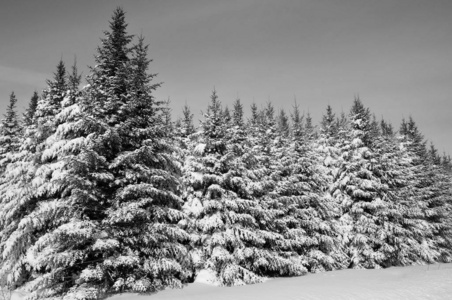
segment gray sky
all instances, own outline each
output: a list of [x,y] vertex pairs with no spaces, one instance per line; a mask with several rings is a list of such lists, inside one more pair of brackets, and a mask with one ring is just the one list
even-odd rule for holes
[[41,91],[45,86],[45,79],[50,78],[60,57],[70,66],[76,54],[79,66],[86,76],[87,66],[93,64],[93,56],[115,7],[119,5],[125,9],[130,34],[143,34],[150,45],[150,56],[154,61],[151,66],[153,72],[159,73],[157,80],[165,83],[155,94],[159,99],[171,98],[174,118],[179,115],[186,101],[196,115],[208,105],[211,90],[215,87],[222,102],[229,105],[239,96],[248,110],[252,102],[264,105],[270,99],[277,108],[291,109],[295,97],[302,110],[310,112],[317,123],[329,103],[337,113],[349,110],[355,94],[379,117],[383,116],[398,128],[402,118],[412,116],[425,136],[442,151],[452,154],[452,142],[449,131],[452,127],[452,119],[449,115],[452,105],[452,1],[448,0],[242,0],[222,1],[217,0],[89,1],[42,0],[38,1],[1,0],[0,12],[0,111],[4,111],[10,92],[14,90],[19,99],[20,110],[26,106],[34,90]]

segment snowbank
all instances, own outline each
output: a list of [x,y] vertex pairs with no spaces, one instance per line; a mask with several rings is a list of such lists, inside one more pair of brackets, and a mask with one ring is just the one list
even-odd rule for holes
[[[151,295],[141,295],[130,293],[111,296],[108,300],[231,300],[249,300],[253,299],[266,300],[283,300],[287,299],[314,300],[351,300],[364,299],[381,300],[385,299],[410,300],[447,300],[452,299],[452,263],[450,264],[437,264],[425,266],[397,267],[374,270],[343,270],[314,274],[298,277],[273,279],[261,284],[233,287],[218,287],[211,283],[209,274],[205,274],[194,283],[189,285],[183,289],[167,290]],[[23,294],[14,293],[12,300],[18,300],[23,299]]]
[[121,294],[111,297],[107,300],[227,300],[249,300],[253,299],[266,300],[302,299],[307,300],[323,300],[332,299],[336,300],[371,299],[398,299],[422,300],[433,299],[437,300],[446,299],[452,299],[452,264],[435,264],[426,266],[397,267],[375,270],[343,270],[314,274],[298,277],[273,279],[261,284],[233,287],[218,287],[208,284],[194,283],[181,290],[168,290],[152,295]]

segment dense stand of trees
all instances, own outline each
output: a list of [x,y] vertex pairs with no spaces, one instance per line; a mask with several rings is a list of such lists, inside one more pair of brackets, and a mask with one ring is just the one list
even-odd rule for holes
[[404,120],[398,131],[384,120],[378,121],[357,97],[348,113],[337,117],[329,105],[318,127],[313,124],[310,115],[302,115],[297,102],[289,113],[275,110],[270,102],[260,110],[256,104],[251,105],[249,119],[244,118],[244,107],[238,98],[231,109],[223,106],[214,90],[199,127],[195,126],[190,108],[185,104],[180,119],[172,123],[168,101],[157,101],[152,93],[160,85],[153,81],[155,74],[150,73],[145,38],[128,35],[123,11],[117,8],[95,57],[96,63],[87,77],[88,85],[80,89],[81,77],[75,64],[69,73],[61,60],[41,97],[35,92],[21,121],[16,110],[16,98],[13,92],[0,127],[0,285],[11,288],[24,287],[32,291],[29,298],[97,299],[110,293],[127,291],[152,292],[168,287],[180,287],[193,280],[199,270],[209,269],[219,285],[234,285],[260,282],[266,277],[302,275],[306,273],[347,268],[375,268],[452,260],[452,164],[449,156],[440,156],[432,144],[428,147],[414,120]]

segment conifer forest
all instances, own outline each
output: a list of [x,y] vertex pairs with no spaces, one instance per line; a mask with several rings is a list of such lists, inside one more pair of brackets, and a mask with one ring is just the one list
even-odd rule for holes
[[193,282],[200,270],[210,269],[219,285],[229,286],[258,283],[270,277],[285,277],[350,268],[382,268],[452,261],[452,164],[449,155],[441,153],[424,137],[413,118],[409,117],[396,126],[376,117],[357,96],[345,113],[335,113],[330,106],[325,108],[320,124],[314,124],[309,114],[301,113],[302,104],[294,102],[291,111],[276,110],[271,102],[244,107],[238,98],[230,109],[221,103],[221,96],[213,89],[198,126],[189,105],[183,106],[182,117],[174,121],[167,102],[156,99],[152,93],[161,86],[152,70],[145,37],[128,33],[124,10],[117,7],[95,53],[95,65],[91,67],[84,86],[76,65],[67,68],[61,60],[43,93],[34,93],[24,114],[18,114],[16,95],[12,92],[0,126],[0,286],[12,289],[23,288],[32,292],[27,299],[99,299],[109,295],[128,291],[150,293],[170,287],[182,288],[186,283]]

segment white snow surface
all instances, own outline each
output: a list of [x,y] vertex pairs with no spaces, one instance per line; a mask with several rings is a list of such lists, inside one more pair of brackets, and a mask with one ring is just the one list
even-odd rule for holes
[[216,280],[214,271],[209,269],[203,269],[197,274],[196,279],[194,284],[205,284],[215,286],[219,286],[219,282]]
[[[182,289],[170,289],[151,295],[142,295],[131,293],[118,294],[108,298],[108,300],[223,300],[249,300],[253,299],[266,300],[296,300],[325,300],[332,299],[337,300],[378,299],[441,300],[452,299],[452,263],[444,264],[421,265],[406,267],[394,267],[386,269],[362,269],[333,271],[307,275],[298,277],[272,279],[260,284],[231,287],[218,287],[212,284],[208,284],[210,275],[205,274],[194,283],[188,285]],[[24,294],[14,293],[12,300],[20,300]]]

